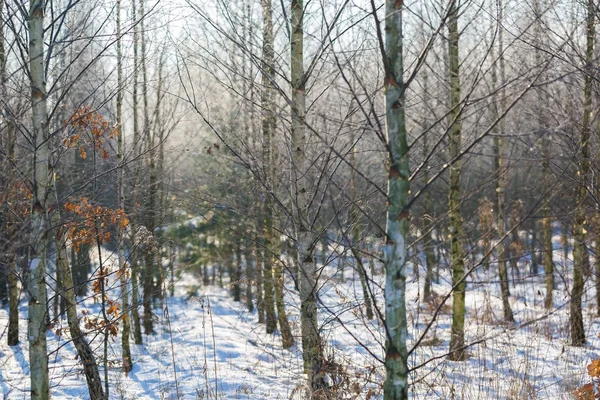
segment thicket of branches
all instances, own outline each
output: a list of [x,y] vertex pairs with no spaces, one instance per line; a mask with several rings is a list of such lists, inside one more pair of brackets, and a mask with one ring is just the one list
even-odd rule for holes
[[[533,321],[512,309],[511,292],[524,282],[532,282],[544,298],[544,311],[533,318],[539,321],[568,306],[570,345],[585,346],[589,318],[581,299],[592,287],[595,294],[594,314],[600,314],[600,258],[595,255],[600,236],[600,184],[596,25],[600,12],[596,1],[531,0],[365,1],[161,1],[0,0],[0,225],[0,300],[8,309],[7,344],[28,341],[32,399],[49,398],[47,331],[66,328],[85,372],[91,399],[109,398],[108,345],[111,336],[121,338],[123,372],[131,372],[130,341],[138,344],[155,331],[156,313],[166,296],[174,296],[177,275],[187,271],[200,275],[204,285],[228,286],[235,301],[244,302],[268,334],[279,332],[283,348],[301,347],[310,398],[339,398],[348,388],[335,387],[327,378],[338,365],[327,358],[322,316],[337,317],[321,300],[322,289],[353,276],[361,285],[354,303],[364,324],[374,320],[380,330],[382,348],[368,349],[376,366],[386,370],[386,384],[365,383],[364,390],[382,391],[386,399],[407,399],[410,382],[433,358],[417,365],[409,359],[431,335],[435,320],[451,306],[451,335],[444,358],[464,362],[471,346],[485,339],[465,340],[466,296],[469,290],[498,288],[502,308],[499,322],[512,331]],[[406,295],[413,286],[432,315],[418,332],[408,326]],[[89,295],[102,305],[97,315],[84,315],[76,309]],[[288,318],[289,297],[299,298],[300,328],[292,327]],[[28,336],[19,337],[19,302],[28,303]],[[564,257],[554,255],[552,237],[560,232]],[[554,296],[559,286],[569,290],[567,301]]]

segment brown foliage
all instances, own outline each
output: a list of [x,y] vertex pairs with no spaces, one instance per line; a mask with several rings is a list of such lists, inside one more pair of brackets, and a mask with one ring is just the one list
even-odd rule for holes
[[78,252],[81,245],[98,243],[101,245],[110,240],[111,235],[110,228],[118,224],[121,228],[125,228],[130,222],[122,209],[111,209],[90,203],[87,198],[83,198],[78,203],[68,202],[64,206],[66,211],[78,217],[72,222],[67,225],[67,237],[71,242],[76,252]]
[[592,382],[584,385],[580,387],[576,390],[574,394],[576,399],[581,400],[589,400],[600,399],[600,359],[596,359],[591,362],[587,367],[588,374],[591,378]]
[[107,140],[116,138],[119,133],[118,128],[109,126],[108,122],[104,120],[101,114],[93,110],[92,111],[90,105],[79,108],[69,121],[64,121],[65,126],[69,125],[76,130],[62,142],[68,148],[78,148],[81,158],[85,159],[87,155],[85,148],[86,145],[100,154],[103,159],[109,158],[109,154],[106,145]]

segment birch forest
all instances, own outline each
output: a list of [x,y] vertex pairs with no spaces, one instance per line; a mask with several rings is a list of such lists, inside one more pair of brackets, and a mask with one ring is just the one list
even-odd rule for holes
[[3,399],[185,399],[396,400],[417,399],[600,399],[600,0],[0,0],[0,394]]

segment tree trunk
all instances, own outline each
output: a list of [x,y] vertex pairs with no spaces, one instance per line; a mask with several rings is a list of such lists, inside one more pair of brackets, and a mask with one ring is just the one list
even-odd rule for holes
[[449,144],[449,159],[451,163],[449,175],[449,205],[451,244],[452,283],[454,288],[452,310],[452,321],[449,360],[462,361],[466,359],[466,353],[464,347],[465,293],[466,289],[464,261],[464,253],[461,241],[463,234],[461,208],[460,161],[456,159],[460,155],[461,145],[461,110],[459,64],[459,41],[458,18],[458,8],[456,0],[452,0],[450,4],[450,10],[447,23],[449,34],[449,47],[450,105],[449,119],[450,123]]
[[104,400],[104,395],[98,367],[94,354],[91,348],[79,326],[79,320],[77,314],[77,306],[71,270],[68,263],[66,245],[59,218],[57,218],[56,225],[55,239],[57,255],[57,272],[60,271],[60,275],[63,281],[59,283],[60,291],[60,296],[66,303],[66,308],[67,320],[72,341],[76,349],[79,359],[82,363],[88,387],[90,398],[94,400]]
[[[139,0],[140,12],[140,29],[141,49],[140,65],[142,76],[143,124],[143,131],[145,140],[146,150],[148,154],[148,173],[149,177],[148,186],[148,195],[147,202],[145,206],[145,224],[149,235],[154,237],[154,231],[156,223],[157,176],[156,165],[156,152],[153,138],[150,127],[146,57],[145,7],[145,0]],[[144,291],[143,296],[143,305],[144,313],[143,322],[145,334],[152,334],[154,330],[152,306],[152,300],[158,297],[160,293],[156,289],[155,284],[159,266],[157,265],[156,242],[152,239],[152,245],[146,246],[144,251],[143,286]]]
[[537,228],[535,220],[532,219],[532,223],[531,238],[529,244],[530,248],[531,266],[531,273],[533,276],[537,276],[539,269],[536,249],[537,245]]
[[385,45],[384,53],[386,122],[388,157],[388,201],[386,223],[386,241],[384,247],[384,263],[386,276],[385,293],[386,352],[385,358],[386,376],[384,384],[384,400],[408,400],[408,373],[406,341],[408,334],[405,298],[406,294],[406,271],[408,230],[409,226],[407,205],[409,197],[409,171],[407,133],[404,108],[405,90],[403,79],[404,68],[403,57],[403,37],[402,2],[386,0]]
[[[424,212],[422,224],[424,231],[422,241],[426,259],[426,271],[424,283],[423,299],[426,301],[430,300],[432,293],[431,287],[434,274],[435,257],[434,256],[434,247],[432,238],[433,222],[432,204],[430,191],[426,189],[423,195]],[[423,71],[423,101],[425,108],[423,112],[423,149],[422,154],[424,162],[429,156],[429,149],[428,134],[426,132],[430,127],[429,120],[427,116],[429,112],[429,98],[428,69],[426,65]],[[427,184],[429,180],[428,162],[423,165],[423,181]],[[426,29],[423,25],[422,29]]]
[[[6,216],[5,225],[8,241],[5,249],[7,254],[8,293],[9,307],[9,319],[7,337],[7,342],[9,346],[13,346],[19,343],[19,320],[18,309],[20,292],[18,284],[19,280],[19,274],[16,260],[17,256],[16,218],[13,211],[8,211]],[[6,188],[9,189],[15,186],[15,144],[16,140],[15,131],[15,125],[7,101],[3,111],[3,116],[7,121],[7,139],[8,169],[9,173]],[[6,82],[7,80],[6,69],[6,61],[4,27],[3,20],[1,17],[0,20],[0,96],[7,100]],[[0,15],[2,15],[4,0],[0,0]]]
[[[117,154],[119,166],[118,173],[118,203],[121,210],[125,210],[124,177],[124,149],[122,108],[123,102],[123,78],[121,30],[121,0],[117,0],[116,5],[117,45],[117,87],[116,112],[118,133],[117,142]],[[121,339],[123,364],[122,363],[123,372],[127,375],[132,369],[132,363],[129,338],[130,333],[129,307],[127,269],[125,263],[122,246],[123,246],[124,235],[122,226],[118,223],[117,232],[117,247],[118,265],[120,276],[121,293],[122,327],[122,335]]]
[[44,0],[31,0],[30,5],[28,22],[29,42],[29,73],[31,88],[33,137],[33,153],[32,179],[31,240],[30,245],[28,295],[29,299],[28,310],[28,330],[31,391],[31,400],[49,399],[49,388],[48,361],[46,330],[47,297],[45,276],[47,271],[48,217],[47,212],[48,207],[47,203],[49,182],[49,142],[46,83],[45,77],[44,28]]
[[[359,223],[359,210],[353,202],[349,212],[349,216],[352,232],[352,238],[351,251],[356,263],[356,269],[358,273],[363,293],[363,302],[367,319],[373,319],[373,309],[368,284],[368,278],[367,273],[362,262],[362,255],[358,248],[360,240]],[[352,130],[350,140],[353,146],[350,153],[350,164],[351,170],[350,185],[350,189],[355,202],[357,203],[360,195],[357,186],[357,175],[356,170],[358,167],[356,156],[358,143],[355,143],[355,138]]]
[[[139,313],[139,286],[138,281],[139,275],[138,252],[138,246],[136,238],[138,226],[137,221],[137,208],[138,190],[140,170],[139,166],[135,165],[133,175],[132,193],[129,217],[131,226],[132,235],[131,240],[132,246],[130,258],[131,268],[132,300],[131,306],[135,344],[142,344],[141,323]],[[138,27],[137,0],[131,0],[132,15],[133,23],[133,48],[134,52],[133,67],[133,86],[132,101],[133,123],[133,133],[132,154],[137,157],[140,144],[140,138],[138,104],[138,78],[139,74],[138,37]]]
[[154,279],[153,275],[154,257],[153,245],[149,244],[144,250],[144,265],[142,281],[143,283],[143,309],[144,313],[143,318],[144,334],[148,335],[154,333],[153,324],[152,295],[154,292],[153,285]]
[[305,372],[309,375],[309,386],[314,390],[318,390],[324,386],[323,378],[321,373],[323,356],[317,316],[317,296],[316,267],[313,257],[313,249],[310,242],[311,228],[308,216],[308,184],[306,158],[306,151],[307,137],[304,122],[306,111],[305,99],[306,93],[306,77],[303,64],[304,58],[303,33],[304,0],[291,0],[291,84],[292,88],[291,101],[291,142],[294,183],[295,208],[300,282],[301,318],[302,343],[304,367]]
[[[514,323],[514,318],[513,314],[509,301],[510,293],[507,266],[507,259],[510,253],[505,243],[505,237],[506,233],[505,224],[505,190],[507,183],[507,176],[504,123],[502,119],[499,124],[499,131],[494,138],[494,143],[496,183],[496,193],[497,217],[496,221],[498,241],[497,248],[498,270],[503,308],[504,317],[504,321],[508,323]],[[500,85],[503,86],[505,81],[505,71],[503,49],[503,32],[502,21],[503,11],[502,2],[498,0],[496,4],[498,8],[497,26],[498,36],[500,79]],[[492,106],[495,121],[499,118],[501,112],[499,108],[504,109],[504,98],[500,98],[500,108],[497,104],[496,96],[493,96]],[[497,86],[497,80],[496,65],[492,69],[492,83],[494,90]],[[500,93],[502,97],[506,96],[503,89]],[[492,59],[494,57],[493,46],[492,47]]]
[[[262,121],[263,143],[263,168],[267,188],[273,192],[271,170],[271,164],[275,123],[274,97],[274,43],[271,0],[262,0],[263,26],[263,38],[262,81],[263,91],[261,97],[261,101],[263,112]],[[271,334],[276,330],[277,324],[273,292],[273,259],[272,254],[275,250],[273,246],[273,194],[266,192],[264,200],[264,221],[263,225],[264,233],[264,247],[265,245],[263,276],[264,288],[264,301],[266,332]]]
[[510,255],[511,268],[512,272],[513,286],[521,279],[521,274],[518,265],[518,263],[523,255],[524,251],[524,246],[519,235],[518,230],[522,217],[523,202],[519,200],[514,200],[512,209],[513,208],[510,219],[510,225],[512,228],[511,236]]
[[[256,291],[257,304],[256,305],[258,316],[258,323],[265,323],[265,308],[263,296],[263,249],[260,242],[260,238],[257,238],[255,247],[256,257],[256,267],[255,271]],[[261,229],[259,228],[263,225],[259,223],[258,235],[260,236]]]
[[253,283],[255,279],[255,270],[251,256],[252,252],[250,246],[246,246],[245,250],[246,270],[246,303],[248,311],[251,313],[254,311],[253,294]]
[[[287,314],[285,310],[284,291],[284,276],[282,268],[282,264],[278,256],[272,254],[273,270],[273,275],[275,294],[275,299],[278,321],[280,328],[282,339],[282,346],[284,349],[288,349],[294,345],[294,338],[292,333]],[[278,238],[273,243],[276,249],[281,248]],[[277,229],[276,232],[280,232]]]
[[[278,321],[282,338],[282,348],[287,349],[292,347],[294,343],[294,339],[285,308],[284,291],[285,285],[285,281],[280,258],[281,253],[280,228],[278,214],[275,208],[271,208],[271,217],[272,225],[270,234],[271,240],[271,251],[267,260],[271,260],[273,268],[273,281],[275,296],[275,303]],[[270,108],[272,112],[270,119],[271,126],[270,131],[270,143],[271,149],[269,163],[269,172],[271,188],[274,194],[278,192],[279,186],[278,172],[279,166],[279,154],[275,134],[276,121],[274,112],[275,104],[275,100],[272,93]],[[274,79],[274,75],[270,78]]]
[[[553,252],[552,243],[552,221],[550,217],[550,196],[545,196],[543,200],[541,209],[542,217],[541,223],[542,227],[542,235],[541,239],[542,249],[542,262],[544,270],[546,291],[544,302],[545,307],[548,311],[553,308],[554,272]],[[538,122],[541,129],[544,129],[542,141],[542,177],[543,187],[547,188],[551,185],[552,181],[550,166],[550,147],[549,133],[545,129],[545,118],[542,104],[544,104],[546,95],[544,91],[537,89],[538,117]],[[540,2],[542,0],[534,0],[533,6],[536,15],[535,34],[539,43],[535,51],[535,57],[536,65],[541,65],[542,60],[540,47],[543,45],[543,33],[544,25],[542,9]]]
[[595,37],[595,0],[588,0],[587,7],[586,42],[586,63],[584,71],[583,113],[580,144],[579,149],[579,163],[577,175],[581,180],[579,186],[575,222],[573,229],[575,242],[573,254],[573,285],[571,295],[570,311],[571,341],[572,346],[584,346],[586,342],[582,311],[582,298],[584,287],[584,276],[585,258],[588,257],[586,247],[586,201],[589,188],[590,150],[590,125],[592,118],[592,100],[593,69]]
[[[234,301],[239,302],[241,301],[241,286],[242,266],[241,253],[242,255],[241,244],[241,240],[238,239],[236,247],[236,254],[235,264],[232,265],[233,271],[233,276],[230,278],[232,279],[233,297]],[[233,254],[232,259],[233,261]]]
[[[549,310],[553,308],[554,273],[553,251],[552,244],[552,221],[550,217],[550,209],[548,200],[544,200],[543,212],[544,216],[542,223],[543,227],[543,263],[544,267],[546,291],[544,303],[546,309]],[[544,180],[546,183],[549,179],[549,171],[547,171],[549,162],[547,162],[547,151],[544,160],[545,167],[543,167],[546,172],[544,174]]]
[[[0,255],[0,303],[3,308],[9,301],[9,283],[11,251],[11,246],[9,234],[10,206],[5,197],[0,209],[0,227],[8,228],[0,230],[0,249],[4,254]],[[0,97],[4,102],[8,102],[6,86],[6,60],[4,30],[4,25],[3,18],[0,18]],[[0,166],[3,171],[12,171],[11,159],[8,152],[2,151],[0,154]],[[11,128],[8,105],[4,105],[0,113],[4,123],[4,128],[8,132]],[[9,177],[3,174],[0,177],[0,188],[4,193],[8,193],[8,189],[12,187]],[[4,141],[8,139],[10,143],[10,132],[5,137],[5,133],[2,129],[0,132],[0,148],[5,149],[11,144]],[[0,16],[3,15],[4,4],[4,0],[0,0]]]

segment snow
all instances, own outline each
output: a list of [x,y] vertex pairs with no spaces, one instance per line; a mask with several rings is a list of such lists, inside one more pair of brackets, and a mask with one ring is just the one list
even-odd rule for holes
[[[586,366],[591,360],[600,356],[600,323],[595,316],[595,295],[593,279],[588,279],[584,296],[584,317],[588,342],[585,348],[569,347],[568,291],[570,263],[563,264],[559,235],[554,238],[558,289],[554,292],[555,308],[549,315],[544,309],[544,275],[529,276],[525,257],[520,264],[522,276],[515,286],[511,285],[511,304],[518,325],[509,327],[501,323],[502,307],[498,284],[490,285],[496,266],[492,259],[489,273],[479,269],[468,281],[466,327],[466,343],[476,343],[468,349],[469,359],[465,362],[449,362],[444,356],[448,349],[451,319],[449,298],[418,348],[409,355],[409,366],[417,368],[409,378],[410,397],[417,399],[444,398],[469,399],[570,399],[574,389],[587,381]],[[297,344],[290,350],[281,350],[279,334],[268,335],[257,321],[257,314],[248,312],[244,304],[234,302],[227,289],[202,285],[201,279],[185,272],[176,283],[176,294],[156,310],[155,335],[144,335],[144,345],[132,345],[133,371],[127,376],[120,371],[120,337],[109,341],[110,399],[301,399],[306,377],[302,371],[298,294],[291,285],[286,288],[287,311]],[[322,269],[319,315],[326,357],[333,365],[341,365],[343,372],[339,374],[330,373],[326,379],[341,386],[337,398],[380,398],[385,371],[382,362],[385,337],[379,320],[367,321],[360,306],[362,291],[358,275],[347,268],[345,282],[340,282],[337,267],[329,266]],[[87,387],[73,346],[68,339],[66,320],[61,320],[62,336],[56,334],[57,325],[49,333],[51,392],[54,399],[87,399]],[[29,378],[28,347],[26,343],[11,347],[6,345],[7,310],[0,308],[0,394],[7,399],[28,399]],[[419,301],[424,275],[423,263],[420,259],[418,277],[414,274],[413,265],[407,265],[407,287],[408,347],[409,351],[431,321],[436,306]],[[432,286],[438,300],[445,296],[450,287],[451,278],[448,270],[442,267],[440,283]],[[383,310],[384,275],[375,275],[371,283],[379,308]],[[100,316],[100,306],[87,297],[78,308],[79,316],[84,309],[92,316]],[[22,300],[20,310],[20,339],[26,339],[27,319],[26,301]],[[88,334],[100,363],[102,378],[102,335]],[[121,291],[113,277],[109,286],[115,297]],[[115,257],[108,252],[101,258],[110,260]]]

